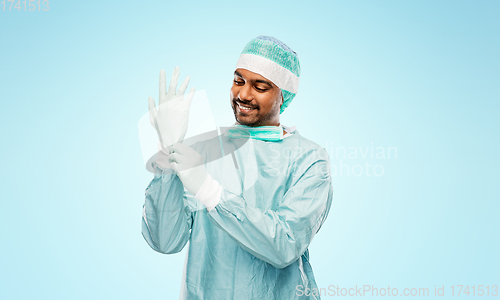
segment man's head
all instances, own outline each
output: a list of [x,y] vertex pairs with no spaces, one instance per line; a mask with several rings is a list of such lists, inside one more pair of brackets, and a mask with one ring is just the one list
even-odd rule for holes
[[231,103],[236,120],[240,125],[255,126],[275,126],[279,125],[279,114],[280,108],[283,102],[282,93],[280,89],[273,83],[266,78],[256,73],[240,68],[234,72],[234,78],[232,87],[230,92],[231,96]]
[[272,37],[264,36],[259,36],[248,43],[244,49],[238,61],[231,90],[231,103],[236,120],[240,125],[255,126],[275,126],[279,124],[279,116],[289,104],[296,94],[298,89],[300,70],[300,66],[297,54],[282,42]]

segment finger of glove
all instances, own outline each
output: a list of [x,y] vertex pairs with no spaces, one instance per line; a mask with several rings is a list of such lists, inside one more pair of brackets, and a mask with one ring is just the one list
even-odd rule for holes
[[159,84],[159,103],[160,105],[166,101],[166,75],[164,70],[163,69],[160,71]]
[[190,156],[182,155],[178,153],[173,153],[169,155],[170,159],[175,162],[179,164],[179,168],[182,169],[184,169],[192,167],[193,162]]
[[182,165],[180,166],[185,169],[186,169],[195,167],[204,164],[202,157],[197,151],[190,147],[182,143],[175,143],[172,147],[172,151],[173,153],[177,153],[180,155],[177,159],[177,162]]
[[182,96],[183,96],[185,92],[190,81],[190,77],[188,76],[187,76],[184,81],[180,86],[178,92],[176,94],[177,97]]
[[171,163],[175,163],[180,164],[181,162],[179,161],[181,157],[180,155],[176,153],[171,153],[173,154],[168,155],[168,161]]
[[180,68],[177,66],[176,66],[172,74],[172,78],[170,84],[169,89],[167,93],[166,101],[167,101],[175,97],[178,80],[180,72]]
[[191,169],[192,167],[186,159],[186,157],[184,157],[181,155],[174,153],[175,154],[170,154],[168,157],[168,162],[171,164],[175,164],[176,166],[176,170],[177,172],[184,171],[188,169]]
[[186,101],[187,108],[189,111],[191,103],[193,99],[195,93],[195,89],[193,86],[190,91],[186,97],[187,98],[183,101]]
[[172,145],[164,146],[166,145],[160,144],[161,148],[161,152],[162,151],[168,155],[170,155],[172,153],[171,148],[172,150]]
[[190,156],[194,150],[190,147],[182,143],[178,142],[174,144],[173,144],[171,149],[173,153],[178,153],[181,155],[183,155]]

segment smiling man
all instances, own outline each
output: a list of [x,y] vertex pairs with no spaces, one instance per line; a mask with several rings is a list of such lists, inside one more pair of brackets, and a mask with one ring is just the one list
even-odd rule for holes
[[[168,254],[180,252],[189,241],[180,299],[320,299],[309,258],[308,247],[327,217],[333,198],[329,159],[325,149],[301,136],[296,129],[280,125],[280,115],[296,95],[299,81],[300,67],[297,54],[280,41],[272,37],[260,36],[250,41],[244,49],[237,63],[230,98],[236,122],[227,132],[215,138],[189,146],[183,143],[162,146],[154,164],[155,176],[146,190],[146,199],[143,211],[143,236],[150,246],[158,252]],[[183,94],[187,84],[183,84],[180,89]],[[176,89],[176,83],[169,88]]]

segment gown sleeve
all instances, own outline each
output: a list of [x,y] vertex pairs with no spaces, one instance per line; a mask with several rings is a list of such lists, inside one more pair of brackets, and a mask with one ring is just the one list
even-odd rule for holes
[[[263,211],[257,208],[247,205],[243,196],[232,193],[226,189],[222,189],[220,201],[214,208],[208,212],[211,219],[217,226],[229,234],[242,248],[256,257],[278,268],[285,268],[299,258],[306,250],[327,217],[333,198],[333,190],[331,180],[330,163],[325,149],[314,149],[303,154],[295,161],[292,167],[290,188],[285,192],[283,199],[277,199],[280,204],[276,209]],[[269,192],[264,194],[272,195],[275,193]]]
[[165,171],[156,166],[155,175],[145,192],[145,204],[143,205],[142,226],[142,235],[151,248],[158,252],[166,254],[171,254],[180,252],[189,240],[191,233],[191,228],[193,221],[193,212],[187,204],[186,194],[182,183],[176,174],[170,170]]

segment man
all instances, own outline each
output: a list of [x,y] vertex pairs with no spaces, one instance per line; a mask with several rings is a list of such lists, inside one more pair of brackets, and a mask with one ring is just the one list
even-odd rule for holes
[[[259,36],[247,44],[236,66],[230,99],[236,122],[228,131],[218,137],[188,146],[183,143],[162,146],[154,164],[156,175],[146,190],[142,232],[145,239],[154,250],[168,254],[180,252],[186,244],[190,242],[184,273],[180,299],[319,299],[318,293],[311,293],[317,287],[309,260],[308,247],[328,215],[333,196],[328,156],[325,149],[299,135],[295,129],[280,125],[280,115],[290,103],[297,92],[300,70],[299,62],[295,52],[274,37]],[[185,81],[180,90],[182,95],[187,85]]]

